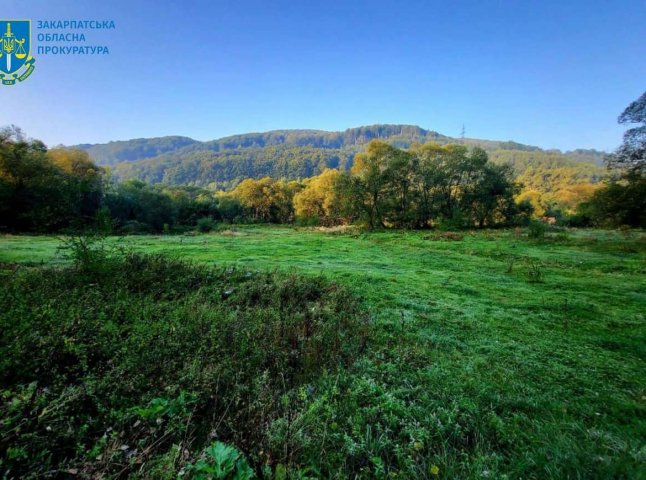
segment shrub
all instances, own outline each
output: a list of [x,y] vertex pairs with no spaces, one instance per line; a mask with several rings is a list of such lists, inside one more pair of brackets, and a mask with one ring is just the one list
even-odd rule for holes
[[101,276],[109,272],[111,268],[114,264],[111,260],[118,254],[123,253],[123,249],[117,247],[106,242],[106,237],[101,234],[89,234],[85,235],[73,235],[63,239],[58,249],[67,259],[71,261],[77,273],[83,275],[89,275],[94,278]]
[[532,221],[528,227],[528,238],[536,240],[541,240],[545,238],[546,230],[547,232],[547,227],[545,223],[540,221]]
[[213,230],[217,227],[217,223],[210,217],[203,217],[198,219],[196,225],[197,230],[202,233],[207,233]]

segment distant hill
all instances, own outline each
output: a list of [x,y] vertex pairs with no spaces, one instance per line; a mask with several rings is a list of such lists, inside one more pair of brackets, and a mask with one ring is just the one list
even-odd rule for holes
[[165,137],[135,139],[124,141],[115,141],[104,144],[84,144],[71,147],[86,150],[96,163],[103,166],[114,165],[124,162],[131,162],[153,157],[157,156],[161,154],[178,150],[189,145],[201,143],[188,137],[174,136],[167,136]]
[[332,132],[317,130],[278,130],[261,133],[251,133],[231,136],[205,142],[200,142],[187,137],[174,136],[111,142],[104,144],[84,144],[71,147],[86,150],[98,165],[114,165],[124,162],[135,162],[167,153],[186,155],[198,152],[219,152],[249,148],[261,148],[273,146],[289,146],[331,149],[351,148],[364,145],[375,139],[380,139],[401,147],[406,147],[413,143],[426,143],[432,141],[443,143],[455,141],[449,137],[411,125],[375,125],[348,129],[342,132]]
[[378,139],[404,149],[415,143],[463,143],[468,146],[480,146],[489,153],[492,161],[499,163],[512,163],[519,177],[532,178],[532,184],[543,169],[566,169],[573,182],[597,181],[604,171],[599,167],[605,152],[580,149],[564,153],[509,141],[499,141],[479,139],[456,139],[418,126],[381,124],[348,129],[340,132],[316,130],[282,130],[236,135],[205,142],[177,136],[119,141],[93,145],[84,144],[73,147],[86,150],[99,165],[111,166],[114,177],[120,180],[136,178],[152,183],[162,183],[174,185],[184,184],[226,189],[231,188],[244,178],[270,176],[277,178],[304,178],[318,174],[325,168],[350,168],[355,154],[361,151],[371,140]]
[[171,185],[184,185],[207,186],[225,190],[233,187],[246,178],[259,178],[267,176],[275,178],[301,179],[317,175],[326,168],[335,168],[348,169],[354,154],[338,149],[333,149],[306,147],[297,147],[286,145],[272,145],[265,147],[253,147],[215,151],[204,150],[191,152],[185,151],[167,154],[135,162],[121,163],[114,168],[113,175],[118,181],[133,178],[141,179],[149,183],[163,183]]

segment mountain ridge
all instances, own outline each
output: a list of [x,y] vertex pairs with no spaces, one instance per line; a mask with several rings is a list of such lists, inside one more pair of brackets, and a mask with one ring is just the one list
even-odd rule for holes
[[576,180],[587,179],[594,182],[602,176],[600,165],[606,153],[591,149],[578,149],[566,152],[547,150],[509,140],[505,141],[468,138],[454,138],[416,125],[396,124],[377,124],[332,131],[309,129],[285,129],[232,135],[208,141],[200,141],[184,136],[168,136],[116,141],[100,144],[83,144],[65,148],[79,148],[88,152],[98,165],[110,167],[113,177],[118,180],[139,179],[150,183],[181,184],[227,189],[232,188],[243,179],[270,176],[276,178],[299,179],[317,175],[327,168],[350,169],[355,154],[362,151],[371,140],[379,139],[400,148],[409,148],[412,144],[434,142],[442,144],[461,143],[469,147],[479,146],[487,151],[492,161],[499,163],[510,163],[515,167],[517,175],[521,178],[529,169],[536,178],[536,168],[554,173],[559,167],[577,171]]
[[[252,132],[227,136],[205,141],[196,140],[190,137],[173,135],[156,137],[145,137],[126,140],[116,140],[104,143],[87,143],[69,146],[64,148],[77,148],[88,151],[99,165],[110,165],[124,161],[136,161],[179,150],[190,151],[220,151],[240,148],[263,147],[273,145],[283,145],[308,146],[320,148],[339,148],[363,145],[374,139],[389,140],[398,146],[409,146],[414,142],[423,143],[434,140],[440,143],[464,142],[471,145],[477,145],[492,149],[543,150],[539,147],[519,143],[512,140],[505,141],[469,138],[461,139],[441,134],[433,130],[423,128],[416,125],[400,124],[376,124],[349,128],[341,131],[331,131],[315,129],[279,129],[262,132]],[[142,151],[142,147],[152,145],[161,144],[161,148],[152,148]]]

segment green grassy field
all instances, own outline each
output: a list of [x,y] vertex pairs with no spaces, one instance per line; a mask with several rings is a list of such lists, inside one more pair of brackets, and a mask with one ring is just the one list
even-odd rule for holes
[[[646,236],[643,232],[575,231],[552,233],[542,240],[532,240],[522,231],[488,231],[449,235],[436,232],[337,232],[275,227],[237,227],[198,236],[149,236],[114,238],[109,241],[137,251],[167,254],[208,264],[235,265],[246,270],[284,270],[328,277],[359,294],[371,314],[373,336],[363,356],[345,373],[321,381],[315,428],[323,429],[343,449],[324,453],[369,478],[646,478]],[[0,236],[0,264],[7,275],[15,267],[65,263],[57,237]]]

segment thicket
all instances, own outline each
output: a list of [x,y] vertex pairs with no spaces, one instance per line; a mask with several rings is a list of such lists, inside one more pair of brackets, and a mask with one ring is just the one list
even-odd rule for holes
[[67,242],[75,264],[61,269],[21,269],[2,278],[0,291],[0,475],[4,478],[61,478],[74,473],[86,478],[117,477],[175,478],[182,471],[186,478],[244,478],[284,469],[314,453],[302,450],[300,421],[306,401],[313,395],[318,376],[346,368],[356,360],[369,336],[367,318],[358,300],[341,287],[320,278],[200,266],[168,258],[115,251],[99,242],[82,238]]

